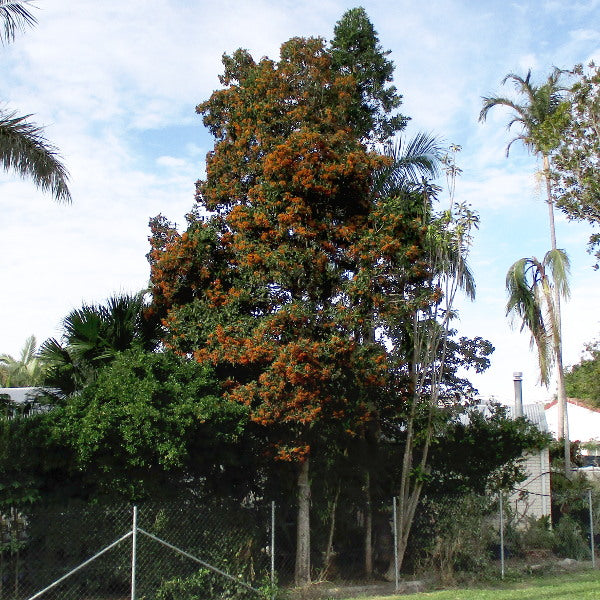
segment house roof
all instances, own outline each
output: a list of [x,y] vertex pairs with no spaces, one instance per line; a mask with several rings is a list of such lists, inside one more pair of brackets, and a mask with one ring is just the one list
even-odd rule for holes
[[[523,404],[523,416],[538,428],[541,432],[548,432],[549,430],[544,408],[541,404]],[[485,404],[474,406],[474,409],[479,411],[486,416],[491,416],[492,412],[492,406]],[[507,412],[507,416],[512,419],[516,418],[515,406],[506,406]]]
[[[594,412],[600,413],[600,408],[595,407],[590,405],[588,401],[580,399],[572,398],[567,398],[567,402],[572,405],[587,409]],[[544,405],[544,410],[547,410],[557,405],[558,400],[554,400]]]
[[[544,432],[548,432],[549,430],[547,421],[543,406],[540,404],[523,404],[523,416],[532,423],[537,426],[540,431]],[[508,415],[512,418],[516,418],[514,406],[508,406]]]
[[36,387],[3,388],[0,387],[0,394],[5,394],[9,396],[14,403],[22,403],[34,401],[45,392],[44,388]]

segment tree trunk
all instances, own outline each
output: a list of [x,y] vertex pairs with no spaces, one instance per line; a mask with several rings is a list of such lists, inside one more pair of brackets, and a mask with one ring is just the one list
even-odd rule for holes
[[337,505],[341,489],[341,484],[339,481],[331,508],[330,515],[330,526],[328,535],[328,539],[323,561],[323,567],[319,579],[324,580],[329,577],[334,555],[333,546],[333,542],[335,530]]
[[565,474],[569,478],[571,474],[570,442],[569,433],[566,391],[565,387],[564,372],[562,360],[562,349],[560,345],[557,349],[557,372],[558,394],[559,426],[559,435],[562,435],[564,446]]
[[364,568],[366,577],[372,577],[373,571],[373,559],[372,536],[372,508],[370,488],[370,474],[367,469],[365,479],[365,520],[364,557]]
[[309,469],[309,459],[308,458],[300,465],[297,482],[298,490],[297,542],[296,547],[295,578],[295,586],[303,586],[310,583],[310,492]]
[[[557,367],[557,377],[558,439],[562,438],[564,442],[564,463],[565,475],[569,478],[571,471],[570,448],[570,441],[569,437],[567,403],[562,356],[562,336],[560,295],[556,286],[554,286],[553,294],[553,298],[555,306],[555,321],[554,325],[557,340],[554,345],[555,355]],[[554,212],[554,201],[550,178],[550,168],[548,155],[543,154],[543,167],[546,184],[547,198],[549,212],[550,234],[552,251],[557,249]]]

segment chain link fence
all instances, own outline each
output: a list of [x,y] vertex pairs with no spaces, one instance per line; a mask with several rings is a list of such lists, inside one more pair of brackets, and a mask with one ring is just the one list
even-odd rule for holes
[[[0,514],[0,600],[126,600],[177,600],[208,599],[245,600],[274,597],[275,588],[293,587],[296,532],[295,506],[259,501],[236,502],[222,499],[189,499],[140,505],[135,513],[133,507],[80,502],[49,506],[36,505],[25,509],[8,508]],[[600,518],[600,492],[587,490],[564,500],[569,511],[549,529],[549,520],[524,519],[516,514],[507,497],[466,496],[437,498],[424,495],[415,522],[401,573],[435,574],[436,579],[450,582],[457,571],[504,574],[507,562],[518,560],[525,564],[537,563],[554,552],[562,556],[595,562],[595,536]],[[393,531],[393,499],[373,507],[369,514],[354,504],[332,502],[320,509],[314,506],[311,517],[312,580],[315,595],[334,597],[342,586],[362,586],[379,584],[378,592],[396,591]]]
[[40,597],[46,600],[117,599],[130,598],[134,588],[136,598],[164,600],[193,596],[195,589],[203,598],[214,597],[243,599],[257,596],[260,587],[269,587],[271,579],[270,533],[271,505],[231,506],[226,504],[188,501],[139,506],[135,527],[132,507],[79,503],[71,503],[67,506],[39,506],[26,510],[9,509],[0,518],[0,600],[17,600]]

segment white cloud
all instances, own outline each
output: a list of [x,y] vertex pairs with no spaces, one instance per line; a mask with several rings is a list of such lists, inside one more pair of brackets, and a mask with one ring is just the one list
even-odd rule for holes
[[579,42],[587,42],[596,40],[600,40],[600,32],[597,30],[585,28],[586,29],[578,29],[570,31],[569,34],[572,40]]
[[529,53],[518,58],[518,63],[519,71],[524,74],[530,69],[535,72],[539,67],[539,63],[537,58],[533,53]]
[[161,156],[156,159],[156,164],[159,166],[171,168],[179,168],[188,166],[188,162],[183,159],[170,156]]
[[[294,35],[331,35],[335,22],[351,4],[345,0],[270,1],[132,0],[128,2],[81,0],[75,12],[71,3],[59,0],[38,11],[39,25],[2,50],[4,91],[9,107],[36,114],[35,121],[47,124],[46,134],[60,149],[71,172],[74,204],[63,208],[37,192],[31,184],[0,174],[1,254],[4,293],[0,297],[0,351],[17,354],[30,332],[41,338],[57,334],[61,318],[83,301],[96,302],[119,290],[135,291],[147,284],[148,218],[161,212],[181,224],[193,203],[195,180],[203,176],[203,157],[213,144],[193,109],[219,86],[222,53],[246,46],[257,58],[276,55],[282,42]],[[541,75],[552,65],[568,66],[598,55],[598,45],[584,1],[574,7],[556,3],[550,16],[539,14],[535,29],[530,16],[540,7],[534,2],[476,4],[446,0],[417,4],[409,1],[369,0],[363,3],[397,67],[396,85],[404,97],[403,112],[412,117],[411,131],[429,129],[464,147],[457,160],[464,172],[458,183],[458,196],[480,210],[482,221],[471,261],[478,280],[479,296],[476,304],[461,306],[462,328],[466,334],[487,336],[497,347],[491,371],[475,378],[484,393],[511,399],[513,370],[524,370],[528,397],[547,397],[550,393],[536,387],[535,356],[530,353],[527,336],[510,330],[504,315],[504,277],[507,267],[520,256],[541,255],[548,248],[545,208],[535,194],[533,175],[535,162],[517,147],[506,160],[506,113],[493,111],[485,124],[477,124],[482,94],[512,92],[499,86],[505,73],[534,66]],[[598,332],[596,285],[585,250],[585,234],[559,219],[559,239],[582,249],[574,258],[573,301],[565,307],[565,356],[577,361],[582,344]]]

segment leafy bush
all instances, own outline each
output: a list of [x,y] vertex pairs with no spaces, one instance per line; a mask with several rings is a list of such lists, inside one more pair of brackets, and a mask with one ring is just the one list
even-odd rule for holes
[[556,542],[555,535],[550,526],[549,517],[542,517],[538,519],[532,516],[528,517],[526,527],[517,533],[520,549],[524,554],[539,552],[546,552],[550,553],[553,549]]
[[575,519],[568,515],[564,515],[555,528],[555,541],[554,550],[558,556],[582,560],[590,559],[590,548],[580,525]]
[[427,511],[432,528],[428,533],[430,541],[421,564],[422,568],[435,571],[444,583],[454,582],[456,572],[480,572],[488,567],[492,558],[490,550],[497,536],[492,517],[492,504],[488,498],[475,495],[468,495],[460,497],[449,497],[442,500],[429,501]]

